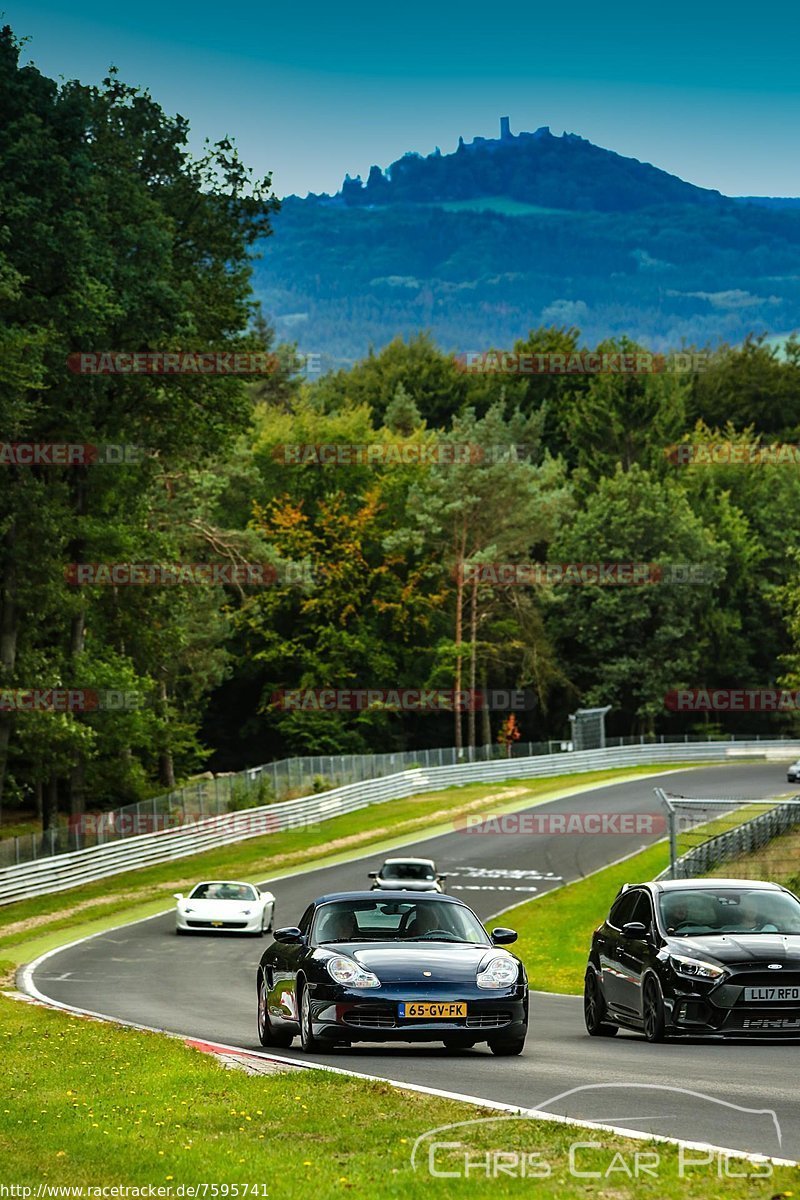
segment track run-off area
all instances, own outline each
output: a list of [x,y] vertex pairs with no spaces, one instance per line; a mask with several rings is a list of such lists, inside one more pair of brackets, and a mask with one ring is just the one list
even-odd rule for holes
[[[362,1043],[307,1058],[295,1046],[279,1057],[352,1070],[363,1075],[422,1086],[620,1128],[794,1160],[800,1160],[800,1043],[674,1041],[658,1046],[623,1031],[614,1039],[589,1038],[584,1031],[581,998],[535,991],[531,998],[531,1024],[525,1051],[517,1058],[497,1058],[483,1045],[452,1055],[440,1045],[385,1045]],[[266,942],[260,939],[208,935],[176,938],[172,910],[161,915],[129,924],[52,951],[22,974],[23,987],[48,1000],[100,1015],[248,1050],[261,1050],[256,1033],[256,968]],[[439,870],[448,875],[447,892],[464,899],[487,925],[506,908],[596,871],[664,835],[515,832],[475,835],[456,828],[448,834],[410,841],[404,852],[435,859]],[[676,770],[619,783],[595,785],[576,795],[535,805],[536,813],[657,813],[653,786],[696,797],[766,798],[787,792],[785,764],[761,762]],[[277,925],[295,925],[309,900],[324,893],[369,887],[368,872],[379,867],[386,854],[371,852],[350,862],[262,881],[276,896]],[[612,896],[601,895],[596,920],[603,920]],[[546,977],[546,964],[537,961],[538,978]]]

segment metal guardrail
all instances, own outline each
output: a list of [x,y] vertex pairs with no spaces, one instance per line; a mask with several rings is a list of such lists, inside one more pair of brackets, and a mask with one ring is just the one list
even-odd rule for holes
[[[491,761],[506,757],[506,748],[497,744],[457,750],[452,747],[367,754],[306,756],[279,760],[228,774],[207,774],[173,791],[97,814],[87,814],[67,819],[46,829],[0,840],[0,868],[21,864],[172,827],[178,821],[197,820],[314,793],[320,793],[352,783],[375,779],[410,769],[454,765],[465,762]],[[513,758],[568,751],[568,743],[552,741],[535,743],[517,743],[510,748]]]
[[[574,749],[569,741],[551,740],[547,742],[517,742],[509,748],[494,744],[462,749],[451,747],[357,755],[317,755],[279,760],[228,774],[207,774],[168,793],[100,813],[71,817],[43,831],[38,831],[0,840],[0,869],[172,827],[178,821],[197,820],[334,789],[352,783],[375,779],[411,769],[451,766],[513,758],[527,758],[550,754],[561,755]],[[652,744],[705,744],[710,740],[704,735],[683,734],[605,739],[605,748]],[[732,734],[728,741],[743,745],[752,741],[769,743],[781,741],[766,734],[748,738]]]
[[175,860],[224,845],[283,830],[316,823],[374,804],[468,783],[549,777],[601,769],[666,762],[678,765],[695,761],[721,761],[746,754],[762,758],[777,749],[788,757],[800,755],[800,741],[768,743],[754,741],[750,743],[651,744],[422,769],[415,769],[302,798],[189,822],[174,829],[165,829],[0,870],[0,905],[43,894],[69,889],[79,884],[131,870]]

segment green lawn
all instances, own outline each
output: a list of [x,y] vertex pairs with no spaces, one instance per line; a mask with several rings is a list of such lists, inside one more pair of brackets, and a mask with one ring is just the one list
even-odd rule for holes
[[[288,1200],[341,1195],[376,1200],[420,1200],[432,1197],[524,1197],[535,1193],[538,1200],[672,1200],[703,1200],[720,1194],[716,1162],[694,1170],[681,1180],[677,1148],[545,1122],[501,1121],[439,1134],[437,1139],[461,1144],[436,1154],[434,1168],[463,1173],[465,1152],[474,1160],[485,1151],[516,1151],[520,1163],[548,1162],[552,1175],[546,1179],[499,1177],[432,1178],[424,1146],[415,1172],[409,1160],[415,1139],[430,1129],[490,1114],[473,1106],[317,1071],[294,1071],[255,1077],[225,1069],[214,1059],[186,1047],[177,1040],[68,1016],[0,996],[0,1035],[3,1049],[4,1093],[0,1107],[0,1184],[23,1186],[114,1186],[259,1185],[258,1193]],[[776,1167],[771,1179],[725,1179],[725,1200],[761,1200],[793,1192],[800,1184],[798,1169]],[[570,1177],[569,1146],[589,1139],[601,1143],[601,1150],[580,1150],[577,1162],[582,1171],[601,1171],[600,1181]],[[633,1171],[636,1151],[660,1155],[657,1177],[628,1178],[620,1164]],[[503,1060],[487,1060],[487,1075],[497,1073]],[[764,1171],[738,1162],[734,1170]]]
[[502,914],[502,923],[516,929],[521,937],[513,949],[525,962],[532,987],[547,991],[581,994],[592,932],[604,919],[621,884],[652,879],[669,864],[668,844],[660,842],[650,848],[584,879],[553,890],[532,901],[524,902]]

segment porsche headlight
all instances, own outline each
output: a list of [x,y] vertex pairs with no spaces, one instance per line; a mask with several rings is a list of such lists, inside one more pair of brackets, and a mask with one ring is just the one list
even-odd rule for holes
[[381,986],[381,982],[375,974],[365,969],[352,959],[342,956],[337,956],[327,961],[327,969],[329,974],[334,981],[345,986],[357,988],[373,988]]
[[477,974],[477,985],[482,988],[493,989],[508,987],[516,983],[518,976],[518,966],[514,959],[508,956],[498,956],[490,961],[484,969]]
[[717,980],[723,977],[726,973],[724,969],[718,965],[699,959],[672,953],[669,960],[674,970],[679,974],[686,977],[710,980]]

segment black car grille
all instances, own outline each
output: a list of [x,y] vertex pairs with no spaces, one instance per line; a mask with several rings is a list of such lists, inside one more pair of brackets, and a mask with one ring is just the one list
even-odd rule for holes
[[368,1008],[352,1008],[343,1014],[343,1021],[347,1024],[364,1028],[393,1028],[397,1024],[394,1011],[390,1009]]
[[730,976],[724,981],[728,985],[733,985],[743,987],[800,987],[800,972],[783,970],[777,971],[746,971],[740,970]]
[[241,921],[235,922],[231,921],[219,922],[213,922],[206,920],[199,920],[187,919],[187,926],[200,929],[220,928],[231,929],[242,929],[246,927],[247,921]]
[[510,1013],[506,1012],[501,1012],[497,1013],[484,1013],[467,1016],[465,1023],[468,1028],[496,1028],[502,1026],[511,1022],[512,1018]]

